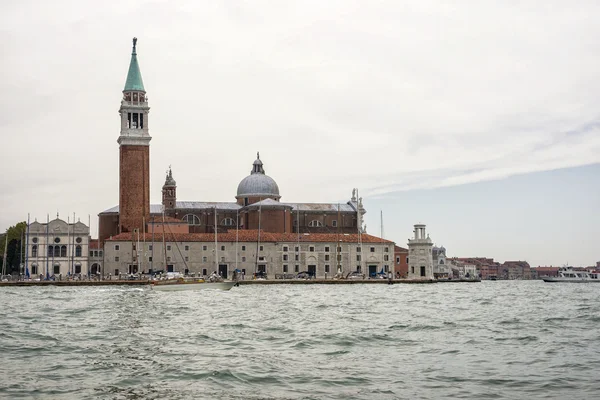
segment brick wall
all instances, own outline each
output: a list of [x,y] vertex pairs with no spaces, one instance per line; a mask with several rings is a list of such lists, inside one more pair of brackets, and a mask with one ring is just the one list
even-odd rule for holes
[[142,231],[144,220],[148,221],[149,217],[149,146],[125,145],[120,147],[120,178],[119,211],[120,216],[119,223],[121,232],[130,232],[137,228]]
[[119,232],[119,214],[105,214],[99,216],[99,237],[101,244],[108,238],[112,236],[116,236]]
[[406,278],[408,274],[408,259],[407,261],[408,254],[408,250],[402,248],[396,247],[394,251],[394,274],[399,273],[401,278]]

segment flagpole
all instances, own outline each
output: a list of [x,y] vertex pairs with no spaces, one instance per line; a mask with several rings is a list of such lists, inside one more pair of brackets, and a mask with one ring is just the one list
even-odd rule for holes
[[[68,234],[67,241],[67,254],[66,252],[67,260],[68,260],[69,260],[69,254],[71,250],[71,238],[69,228],[70,228],[70,224],[69,220],[70,218],[68,214],[67,221],[67,236]],[[67,261],[68,269],[68,276],[71,276],[72,272],[71,268],[71,264],[69,261]]]

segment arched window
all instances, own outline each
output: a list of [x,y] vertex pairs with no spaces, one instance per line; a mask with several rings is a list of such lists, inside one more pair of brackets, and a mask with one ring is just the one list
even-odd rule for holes
[[56,257],[60,257],[60,247],[61,246],[58,245],[54,246],[54,255],[52,256]]
[[100,268],[99,264],[95,263],[94,263],[91,268],[91,274],[93,275],[100,274]]
[[37,257],[38,248],[37,245],[33,245],[32,248],[32,257]]
[[75,256],[77,257],[81,257],[82,255],[82,247],[79,245],[77,245],[75,249]]
[[47,246],[47,256],[49,257],[53,257],[54,246]]
[[444,259],[440,259],[439,262],[440,265],[443,265],[444,263]]
[[313,220],[309,222],[309,227],[322,227],[323,225],[321,221],[315,220]]
[[233,226],[235,225],[235,221],[231,218],[225,218],[221,221],[221,225],[224,226]]
[[67,257],[67,247],[68,246],[65,245],[61,246],[61,255],[59,256],[63,257]]
[[181,219],[184,221],[188,223],[188,225],[200,225],[201,223],[199,217],[195,215],[191,214],[187,214]]

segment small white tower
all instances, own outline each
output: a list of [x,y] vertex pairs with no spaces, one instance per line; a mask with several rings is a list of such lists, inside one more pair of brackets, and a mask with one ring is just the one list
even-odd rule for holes
[[432,252],[433,242],[426,233],[426,225],[422,224],[414,225],[414,239],[408,239],[408,246],[409,250],[408,259],[408,273],[407,277],[410,279],[433,279],[433,265]]

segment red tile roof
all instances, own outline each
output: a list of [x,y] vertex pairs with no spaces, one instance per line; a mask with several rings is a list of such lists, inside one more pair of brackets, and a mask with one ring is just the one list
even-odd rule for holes
[[401,253],[408,253],[408,249],[395,245],[394,252]]
[[[295,242],[299,241],[305,243],[333,243],[339,240],[341,243],[358,243],[358,234],[336,234],[322,233],[300,234],[299,236],[295,233],[273,233],[260,231],[260,242]],[[214,233],[167,233],[165,235],[165,240],[169,241],[186,242],[209,242],[214,241]],[[238,230],[238,242],[258,242],[258,230]],[[362,234],[361,239],[363,244],[380,243],[394,244],[394,242],[366,234]],[[226,233],[218,233],[217,241],[221,242],[236,242],[236,231],[230,231]],[[107,239],[107,241],[129,241],[133,238],[132,233],[123,233]],[[145,233],[145,242],[152,241],[152,233]],[[162,233],[154,235],[154,241],[162,241]],[[139,241],[144,240],[144,235],[141,233]],[[137,241],[137,234],[135,238]]]

